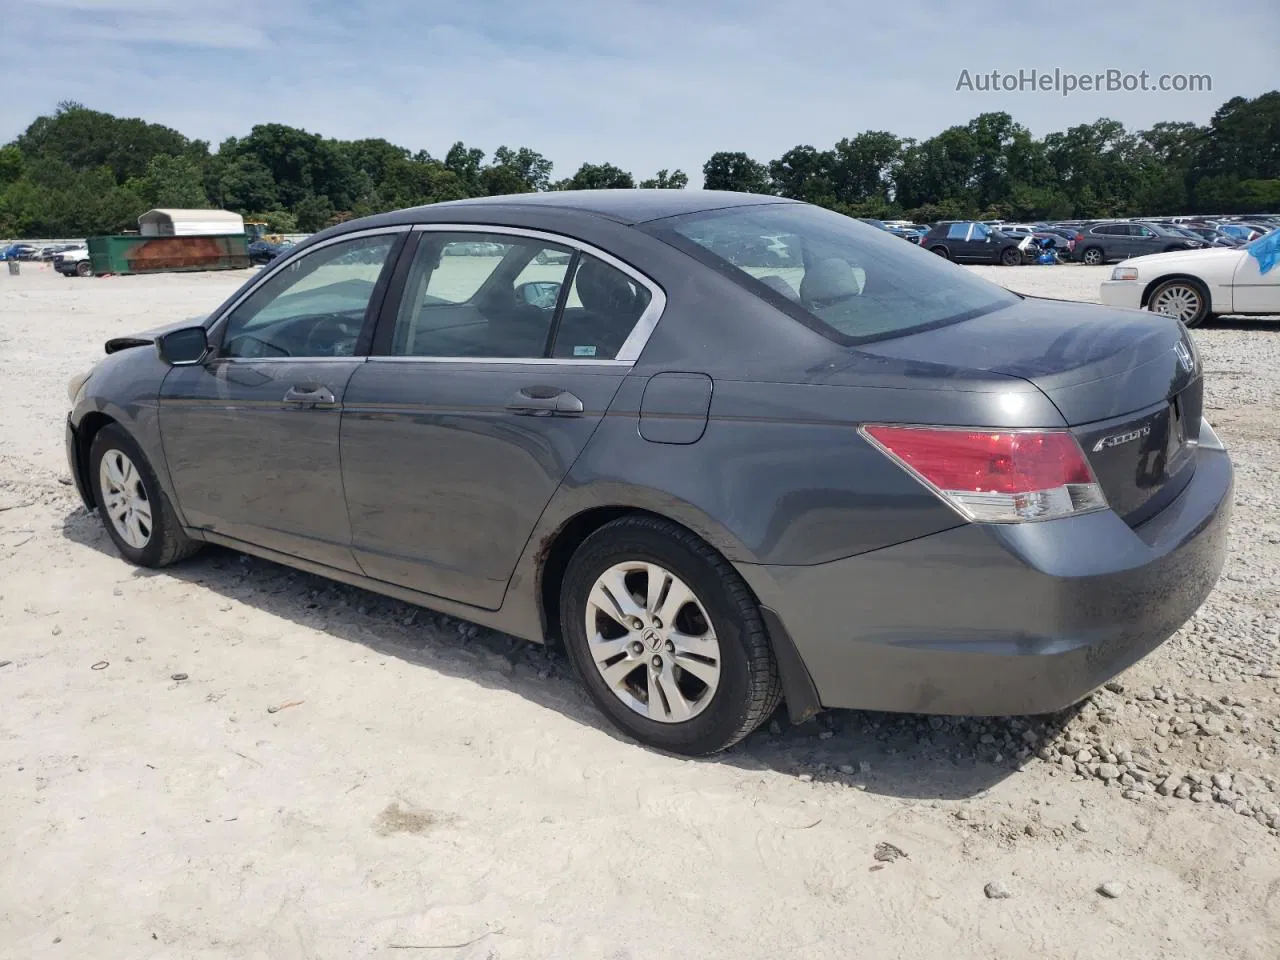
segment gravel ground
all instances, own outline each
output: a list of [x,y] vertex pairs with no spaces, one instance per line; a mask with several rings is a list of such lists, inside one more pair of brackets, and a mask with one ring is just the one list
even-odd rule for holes
[[[692,762],[657,755],[618,739],[594,712],[559,654],[436,614],[219,549],[158,575],[125,567],[69,487],[61,440],[66,380],[98,355],[105,337],[209,310],[246,275],[206,274],[72,280],[32,268],[0,282],[0,699],[0,957],[354,957],[418,947],[454,957],[873,957],[1280,957],[1280,428],[1280,321],[1226,319],[1194,333],[1207,369],[1207,415],[1229,446],[1237,469],[1236,510],[1225,576],[1198,615],[1164,646],[1067,715],[984,720],[833,711],[795,729],[773,723],[720,760]],[[1093,301],[1105,269],[1064,266],[972,269],[1018,291]]]

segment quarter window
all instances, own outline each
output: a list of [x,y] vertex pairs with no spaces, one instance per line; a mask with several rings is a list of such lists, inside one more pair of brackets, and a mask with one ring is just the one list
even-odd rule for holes
[[353,356],[373,293],[397,235],[387,234],[334,243],[301,255],[272,275],[228,315],[221,340],[220,356],[242,358]]

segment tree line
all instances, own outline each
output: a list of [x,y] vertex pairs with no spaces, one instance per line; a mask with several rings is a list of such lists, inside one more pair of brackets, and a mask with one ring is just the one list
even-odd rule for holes
[[[217,148],[159,124],[115,116],[66,101],[0,149],[0,236],[85,236],[135,229],[138,215],[153,207],[221,207],[267,222],[273,230],[310,232],[350,218],[410,206],[470,197],[533,191],[646,187],[681,189],[689,183],[684,171],[663,169],[644,181],[612,163],[585,163],[570,177],[552,180],[552,162],[532,148],[499,146],[492,154],[456,141],[441,158],[378,139],[342,141],[281,124],[258,124],[245,137],[225,139]],[[1248,213],[1280,210],[1280,90],[1252,98],[1233,97],[1220,107],[1207,125],[1166,121],[1135,132],[1107,118],[1037,138],[1005,112],[989,112],[920,141],[881,131],[864,131],[826,148],[798,144],[776,159],[762,162],[741,151],[717,151],[702,166],[705,187],[784,196],[813,202],[851,215],[924,221],[955,218],[1055,219],[1186,213]]]

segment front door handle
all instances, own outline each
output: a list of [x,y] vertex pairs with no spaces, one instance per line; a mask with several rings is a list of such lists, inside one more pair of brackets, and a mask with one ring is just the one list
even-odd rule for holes
[[529,386],[521,389],[506,405],[507,410],[517,415],[528,416],[547,416],[576,417],[583,415],[584,409],[582,401],[573,394],[555,387],[541,386]]
[[298,384],[289,388],[283,399],[285,403],[314,408],[319,407],[331,407],[336,405],[336,398],[332,391],[323,385],[307,384]]

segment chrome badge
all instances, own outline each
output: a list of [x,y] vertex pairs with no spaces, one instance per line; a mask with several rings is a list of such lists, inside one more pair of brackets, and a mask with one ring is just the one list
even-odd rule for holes
[[1190,373],[1194,371],[1195,361],[1190,348],[1185,341],[1180,339],[1175,345],[1174,350],[1180,365],[1185,372]]
[[1092,452],[1099,452],[1106,449],[1126,444],[1150,435],[1151,430],[1150,424],[1138,429],[1105,437],[1098,440],[1092,448]]

